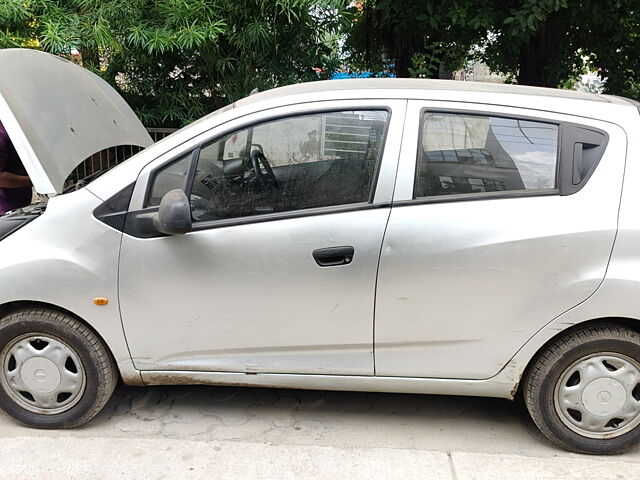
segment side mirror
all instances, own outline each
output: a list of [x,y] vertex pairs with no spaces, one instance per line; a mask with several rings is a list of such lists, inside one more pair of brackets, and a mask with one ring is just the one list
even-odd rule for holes
[[158,232],[170,235],[184,235],[192,230],[192,221],[190,204],[188,198],[182,190],[178,189],[174,189],[165,194],[161,201],[158,212],[154,214],[152,218],[154,226]]

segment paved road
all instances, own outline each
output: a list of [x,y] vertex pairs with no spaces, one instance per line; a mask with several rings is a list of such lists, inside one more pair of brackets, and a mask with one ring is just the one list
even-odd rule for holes
[[104,411],[85,427],[70,431],[38,431],[19,426],[0,413],[0,479],[43,478],[43,468],[47,478],[84,479],[90,470],[94,478],[209,478],[214,472],[218,478],[344,478],[441,478],[445,479],[488,478],[561,478],[640,479],[640,447],[620,456],[599,458],[568,454],[549,445],[532,423],[522,406],[505,400],[461,397],[284,390],[226,387],[179,387],[145,388],[119,387]]

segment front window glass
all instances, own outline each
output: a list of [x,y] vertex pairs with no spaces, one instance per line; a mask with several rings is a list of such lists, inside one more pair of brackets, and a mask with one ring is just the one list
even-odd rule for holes
[[511,118],[445,113],[423,112],[420,145],[417,163],[414,197],[418,197],[503,191],[553,190],[556,186],[558,126],[554,124]]
[[193,221],[207,221],[355,203],[368,202],[373,185],[376,168],[383,149],[383,138],[389,115],[385,110],[328,112],[285,118],[259,124],[233,132],[202,148],[197,165],[191,196]]

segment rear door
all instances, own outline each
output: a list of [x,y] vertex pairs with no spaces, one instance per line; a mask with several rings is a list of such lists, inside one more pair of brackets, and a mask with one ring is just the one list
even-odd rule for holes
[[382,251],[377,290],[375,343],[377,375],[480,379],[494,376],[533,334],[557,316],[589,297],[603,280],[616,232],[627,138],[620,127],[600,121],[498,106],[410,101],[394,201]]

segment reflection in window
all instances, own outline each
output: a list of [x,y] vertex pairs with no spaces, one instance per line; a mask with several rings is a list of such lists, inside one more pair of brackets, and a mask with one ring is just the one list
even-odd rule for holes
[[468,180],[471,187],[471,191],[474,192],[482,192],[486,191],[483,179],[473,178],[469,178]]
[[178,160],[161,169],[155,174],[151,191],[145,205],[147,207],[156,206],[160,205],[161,200],[165,194],[174,189],[185,189],[188,172],[192,157],[192,153],[190,152]]
[[329,206],[367,202],[372,188],[375,170],[382,152],[384,132],[388,121],[388,111],[355,111],[328,112],[284,118],[259,124],[227,134],[201,149],[190,199],[194,221],[208,221]]
[[554,189],[556,182],[558,125],[518,119],[472,115],[424,112],[415,184],[415,197],[421,197],[439,195],[477,193],[497,191]]

